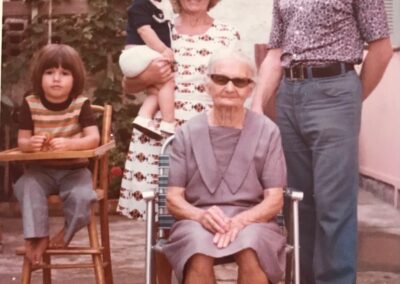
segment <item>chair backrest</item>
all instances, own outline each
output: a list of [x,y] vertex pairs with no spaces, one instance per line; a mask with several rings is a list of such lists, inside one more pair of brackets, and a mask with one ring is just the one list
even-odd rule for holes
[[93,112],[97,115],[101,115],[102,117],[101,130],[100,128],[101,138],[101,145],[105,144],[111,140],[111,125],[112,109],[111,105],[100,106],[98,105],[92,105],[91,108]]
[[170,136],[164,143],[162,147],[159,159],[159,173],[157,195],[157,203],[158,215],[158,238],[164,238],[165,234],[165,230],[169,230],[172,226],[175,221],[175,219],[168,211],[166,204],[166,196],[168,184],[169,159],[169,154],[168,152],[172,143],[174,136]]
[[[100,106],[98,105],[92,105],[91,108],[95,115],[101,120],[99,129],[100,133],[100,145],[104,145],[108,143],[112,138],[111,129],[112,109],[111,105]],[[108,156],[108,152],[99,159],[95,159],[93,167],[93,180],[95,188],[100,188],[104,190],[103,194],[107,197],[108,181],[108,168],[107,164]]]

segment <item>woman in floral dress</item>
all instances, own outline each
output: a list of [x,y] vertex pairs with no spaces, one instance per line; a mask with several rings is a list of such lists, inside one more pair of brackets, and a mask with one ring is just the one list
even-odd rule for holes
[[[236,29],[210,17],[207,12],[217,4],[220,0],[203,0],[199,1],[181,0],[172,1],[178,14],[172,28],[172,46],[177,67],[175,74],[175,117],[179,125],[210,108],[212,104],[211,98],[204,90],[204,76],[209,59],[213,52],[219,49],[233,46],[239,41],[239,34]],[[133,130],[132,136],[125,166],[117,211],[130,218],[136,219],[144,216],[146,204],[142,198],[142,192],[156,187],[158,180],[158,162],[160,150],[163,141],[157,141],[150,138],[138,131]],[[154,63],[147,72],[145,70],[138,78],[124,79],[124,86],[127,92],[135,92],[157,83],[161,80],[167,80],[170,75],[170,68],[160,61]],[[152,67],[158,69],[156,73],[150,73]]]

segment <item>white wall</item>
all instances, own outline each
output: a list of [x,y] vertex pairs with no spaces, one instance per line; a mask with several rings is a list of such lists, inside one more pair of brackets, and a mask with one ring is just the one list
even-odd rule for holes
[[253,58],[254,43],[267,43],[271,26],[272,8],[272,0],[251,0],[247,1],[239,0],[222,0],[217,6],[210,11],[212,17],[230,24],[239,30],[241,37],[241,49],[247,54]]

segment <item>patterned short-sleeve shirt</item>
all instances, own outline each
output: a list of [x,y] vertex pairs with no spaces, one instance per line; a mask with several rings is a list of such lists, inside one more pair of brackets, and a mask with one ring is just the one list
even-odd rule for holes
[[332,62],[336,61],[354,63],[360,63],[362,59],[363,45],[372,41],[389,37],[389,32],[383,0],[274,0],[273,15],[273,24],[269,44],[271,48],[283,48],[282,62],[285,67],[299,62]]

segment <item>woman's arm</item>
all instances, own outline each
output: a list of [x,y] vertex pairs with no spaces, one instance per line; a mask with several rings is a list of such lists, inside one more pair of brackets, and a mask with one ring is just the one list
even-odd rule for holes
[[184,193],[185,189],[181,187],[169,187],[167,193],[167,207],[169,211],[173,216],[179,220],[187,219],[199,222],[202,226],[214,234],[218,232],[222,234],[227,232],[228,226],[228,219],[220,208],[216,206],[212,206],[206,210],[198,208],[192,205],[185,200]]
[[283,188],[272,188],[264,190],[264,197],[263,201],[250,209],[242,212],[232,218],[237,222],[241,223],[244,226],[254,223],[262,222],[266,222],[273,218],[279,213],[283,206]]
[[226,247],[235,240],[238,232],[248,225],[255,223],[266,222],[273,218],[279,213],[283,206],[283,188],[270,188],[265,190],[264,191],[264,198],[262,202],[251,208],[240,213],[233,217],[230,221],[230,227],[228,232],[224,234],[217,233],[214,238],[213,242],[218,248],[222,248]]
[[130,78],[124,77],[122,81],[122,86],[125,92],[133,94],[144,90],[153,85],[163,84],[174,78],[174,74],[172,70],[171,63],[166,59],[161,57],[152,61],[145,70],[136,77]]

